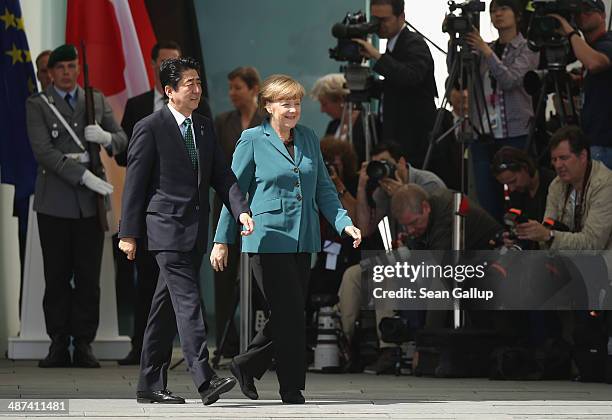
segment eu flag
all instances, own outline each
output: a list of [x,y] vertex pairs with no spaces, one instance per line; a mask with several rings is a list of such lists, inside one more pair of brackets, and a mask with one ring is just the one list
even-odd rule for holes
[[[19,0],[0,0],[0,152],[0,182],[15,185],[15,208],[17,215],[24,216],[27,222],[27,205],[29,196],[33,193],[36,174],[36,165],[27,135],[26,126],[26,99],[37,90],[32,60],[27,41]],[[20,220],[20,231],[24,226],[24,221]]]
[[0,182],[15,185],[15,216],[19,216],[19,227],[20,251],[24,250],[25,239],[28,223],[28,209],[29,197],[34,191],[34,183],[36,179],[36,164],[26,129],[26,111],[25,106],[26,100],[32,93],[36,92],[36,83],[30,50],[24,29],[19,0],[0,0],[0,162]]

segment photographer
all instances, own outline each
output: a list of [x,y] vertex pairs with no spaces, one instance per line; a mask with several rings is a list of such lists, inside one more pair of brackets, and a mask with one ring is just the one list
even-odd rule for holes
[[[370,248],[383,249],[377,234],[377,225],[383,217],[389,216],[389,225],[391,233],[391,238],[395,239],[399,230],[397,221],[391,214],[391,197],[398,189],[407,184],[417,185],[427,191],[432,192],[445,188],[444,182],[436,175],[428,171],[417,169],[408,164],[402,154],[401,148],[396,143],[379,143],[372,151],[372,161],[362,164],[357,191],[357,226],[362,230],[365,240],[370,243]],[[338,306],[341,314],[342,326],[345,335],[350,342],[354,334],[354,327],[359,315],[362,290],[361,285],[361,269],[358,264],[350,267],[344,272],[338,293],[339,299]],[[377,361],[366,368],[366,371],[378,374],[391,370],[394,364],[393,353],[393,345],[379,340],[380,353]],[[384,177],[380,179],[371,179],[368,173],[373,162],[394,172],[392,177]],[[376,320],[377,326],[383,317],[393,316],[393,311],[376,310]],[[380,339],[380,330],[376,330]]]
[[497,198],[501,193],[490,173],[491,158],[496,149],[505,145],[521,148],[525,146],[529,129],[528,125],[533,115],[532,99],[523,89],[523,78],[527,71],[537,69],[540,55],[528,49],[527,41],[518,30],[522,12],[519,0],[492,0],[489,11],[492,23],[499,33],[499,39],[487,44],[476,30],[466,35],[466,42],[481,56],[480,69],[486,104],[480,103],[483,97],[479,94],[475,95],[478,103],[470,104],[470,115],[477,128],[493,137],[493,144],[483,141],[473,144],[470,149],[474,167],[478,203],[497,220],[501,220],[503,209]]
[[567,36],[576,57],[583,65],[586,72],[583,83],[584,99],[581,116],[583,129],[586,135],[591,141],[591,154],[593,159],[602,161],[608,168],[612,168],[612,108],[610,101],[612,94],[612,32],[606,30],[606,20],[605,7],[602,0],[584,0],[581,4],[581,10],[576,17],[578,27],[584,35],[585,39],[560,15],[552,15],[560,21],[559,31]]
[[570,231],[559,231],[547,228],[535,219],[517,226],[518,239],[539,241],[541,245],[560,250],[608,250],[612,248],[612,172],[602,162],[591,160],[588,140],[584,132],[576,126],[567,126],[560,129],[550,139],[551,161],[557,175],[549,187],[545,216],[568,227]]
[[543,220],[545,211],[549,185],[555,177],[554,172],[547,168],[537,168],[534,161],[525,151],[505,145],[493,157],[491,168],[491,172],[499,183],[507,185],[510,194],[509,198],[508,209],[512,208],[521,210],[521,215],[529,219]]
[[361,55],[374,61],[373,70],[384,77],[381,102],[382,141],[397,141],[413,166],[422,167],[428,144],[428,135],[432,128],[436,110],[434,99],[437,94],[434,76],[434,63],[430,51],[422,37],[410,31],[405,24],[404,0],[371,0],[371,16],[378,19],[380,24],[377,34],[380,38],[388,39],[387,50],[383,55],[370,43],[361,39],[352,39],[361,46]]
[[[357,225],[362,231],[365,238],[377,231],[377,225],[383,217],[390,215],[390,200],[395,191],[404,184],[412,183],[418,185],[427,191],[432,192],[440,188],[446,188],[444,183],[435,173],[415,168],[406,161],[401,148],[396,142],[378,143],[372,150],[372,161],[363,163],[359,176],[357,192],[357,202],[356,221]],[[384,177],[380,179],[371,179],[368,173],[376,166],[371,162],[381,162],[393,172],[393,177]],[[393,236],[395,232],[395,225],[390,223]]]

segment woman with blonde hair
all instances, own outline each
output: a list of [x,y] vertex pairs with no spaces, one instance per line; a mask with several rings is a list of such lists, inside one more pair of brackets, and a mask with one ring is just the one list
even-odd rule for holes
[[[255,229],[252,235],[242,239],[242,252],[248,252],[255,279],[266,300],[269,312],[267,323],[251,342],[246,351],[233,359],[230,369],[239,382],[242,392],[250,399],[258,398],[253,378],[261,378],[274,359],[283,403],[302,405],[305,401],[301,392],[305,387],[306,348],[304,311],[306,290],[310,272],[311,254],[321,251],[319,213],[323,214],[338,233],[352,237],[354,248],[361,243],[361,235],[341,205],[322,158],[318,138],[312,129],[298,124],[305,89],[288,75],[272,75],[263,83],[259,96],[259,106],[270,115],[260,126],[243,131],[236,146],[232,166],[241,190],[248,193]],[[227,265],[227,245],[235,240],[237,225],[224,206],[217,228],[210,259],[214,270],[224,270]]]
[[[357,104],[352,105],[354,106],[350,113],[350,123],[352,126],[352,138],[349,139],[349,123],[348,118],[349,114],[345,113],[345,105],[347,107],[350,91],[346,86],[345,76],[341,73],[332,73],[319,78],[315,83],[310,93],[311,97],[320,103],[320,111],[326,114],[332,118],[326,129],[325,136],[333,136],[341,140],[351,140],[359,158],[359,164],[365,160],[365,138],[363,130],[363,121]],[[347,120],[342,121],[343,113]]]

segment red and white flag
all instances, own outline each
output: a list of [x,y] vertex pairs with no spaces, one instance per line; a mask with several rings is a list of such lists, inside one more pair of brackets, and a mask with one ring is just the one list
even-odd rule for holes
[[[118,122],[121,121],[127,99],[150,90],[154,82],[151,65],[150,52],[156,41],[144,0],[68,0],[67,7],[66,34],[66,42],[75,45],[81,53],[81,42],[85,42],[90,84],[101,91],[108,99]],[[110,182],[114,185],[113,204],[115,219],[118,219],[125,172],[103,153],[100,153]],[[79,84],[83,85],[83,72],[80,73]]]

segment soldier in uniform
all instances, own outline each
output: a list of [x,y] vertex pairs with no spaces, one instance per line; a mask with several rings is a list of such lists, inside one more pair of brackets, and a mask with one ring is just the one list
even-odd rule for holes
[[[93,159],[102,147],[110,156],[123,151],[127,144],[127,137],[115,120],[106,98],[98,91],[93,92],[96,124],[86,125],[85,91],[77,84],[79,65],[77,50],[73,45],[64,45],[55,49],[49,56],[48,67],[52,82],[46,90],[29,98],[27,102],[27,129],[33,152],[39,165],[35,189],[34,208],[37,215],[44,264],[45,290],[43,304],[47,332],[52,340],[47,357],[39,362],[40,367],[100,367],[90,348],[95,337],[99,321],[100,288],[99,283],[104,234],[97,204],[101,194],[108,206],[108,196],[114,188],[100,176],[104,169],[91,165],[100,159]],[[72,360],[68,351],[71,336],[73,338],[74,352]]]

